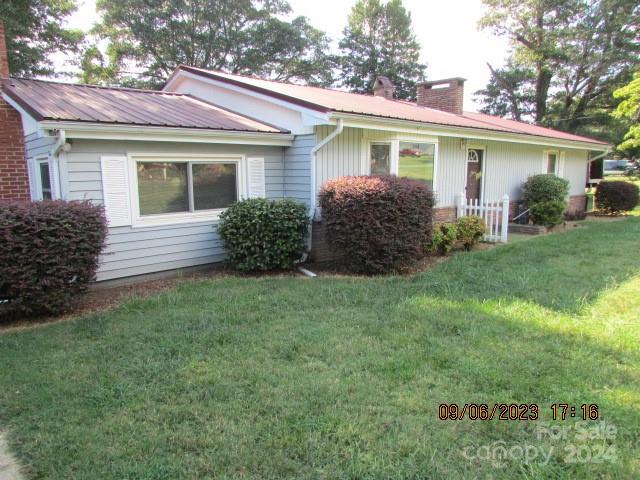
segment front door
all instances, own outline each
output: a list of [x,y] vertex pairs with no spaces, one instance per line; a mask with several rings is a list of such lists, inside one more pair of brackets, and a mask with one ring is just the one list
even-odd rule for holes
[[482,184],[482,165],[484,158],[484,152],[482,149],[468,148],[466,185],[465,190],[467,199],[480,199]]

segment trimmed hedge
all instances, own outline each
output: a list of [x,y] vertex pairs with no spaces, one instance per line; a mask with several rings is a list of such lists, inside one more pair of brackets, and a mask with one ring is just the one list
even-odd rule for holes
[[562,222],[562,215],[565,205],[565,200],[569,192],[569,182],[565,179],[556,176],[552,174],[540,174],[529,177],[523,186],[524,198],[527,206],[530,210],[530,216],[533,223],[537,225],[543,225],[551,227]]
[[260,271],[291,268],[296,260],[300,259],[305,250],[305,236],[308,230],[308,209],[304,204],[291,200],[246,199],[235,203],[221,214],[221,221],[217,228],[218,233],[223,241],[225,249],[229,257],[229,263],[236,269],[243,272]]
[[535,203],[530,206],[530,215],[535,225],[542,225],[550,228],[561,223],[563,217],[563,213],[565,209],[565,205],[564,201],[553,200],[547,201]]
[[87,202],[46,201],[30,203],[0,203],[0,302],[0,317],[27,316],[42,314],[58,314],[68,310],[79,294],[85,291],[88,283],[94,279],[98,264],[98,257],[104,246],[107,230],[103,208]]
[[552,174],[537,174],[529,177],[523,186],[524,199],[528,206],[535,203],[558,200],[564,202],[565,199],[569,192],[569,182],[565,179],[556,176]]
[[639,193],[638,188],[635,184],[623,181],[604,181],[598,184],[595,196],[597,208],[611,214],[617,214],[623,211],[633,210],[639,204]]
[[404,269],[423,256],[425,251],[431,244],[432,225],[433,193],[424,183],[406,178],[400,178],[393,176],[358,176],[356,177],[342,177],[328,181],[323,186],[320,193],[320,205],[329,243],[343,255],[348,269],[358,273],[377,274]]

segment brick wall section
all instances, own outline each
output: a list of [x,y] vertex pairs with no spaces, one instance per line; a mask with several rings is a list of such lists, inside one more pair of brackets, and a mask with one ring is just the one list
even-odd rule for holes
[[[447,82],[425,82],[417,85],[417,101],[418,105],[461,115],[463,110],[464,84],[464,79],[453,79]],[[436,88],[432,88],[436,85],[440,85],[449,83],[448,87]]]
[[2,20],[0,18],[0,79],[9,78],[9,70],[8,55],[6,47],[4,27]]
[[455,222],[457,214],[455,207],[444,207],[440,208],[435,208],[433,211],[433,222],[437,224],[442,223],[451,222]]
[[30,200],[26,162],[25,157],[23,132],[20,114],[0,97],[0,200]]
[[313,222],[312,229],[312,249],[310,257],[311,260],[318,263],[339,261],[342,256],[335,250],[330,247],[327,239],[325,226],[323,222]]
[[567,207],[567,212],[575,214],[576,213],[582,213],[586,211],[586,195],[573,195],[575,196],[570,196]]

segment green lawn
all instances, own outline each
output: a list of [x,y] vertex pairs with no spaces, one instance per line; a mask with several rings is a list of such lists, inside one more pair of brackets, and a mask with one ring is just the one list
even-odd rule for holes
[[[607,223],[590,223],[584,228],[456,256],[425,273],[413,277],[363,278],[231,278],[186,283],[163,295],[129,301],[112,311],[58,324],[0,336],[0,421],[12,447],[32,478],[119,479],[276,478],[515,479],[638,478],[640,435],[640,256],[638,252],[640,218]],[[439,403],[539,403],[539,421],[442,421],[437,418]],[[539,434],[551,419],[551,403],[583,404],[597,404],[602,421],[589,426],[608,425],[607,439],[583,439],[574,419],[556,422],[555,437]],[[548,462],[539,457],[526,462],[519,453],[550,452]],[[511,452],[507,458],[486,459],[499,446]]]

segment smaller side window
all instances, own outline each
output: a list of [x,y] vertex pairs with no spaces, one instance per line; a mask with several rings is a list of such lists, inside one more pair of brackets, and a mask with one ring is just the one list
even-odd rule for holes
[[548,152],[547,155],[547,172],[545,173],[552,174],[557,174],[557,158],[558,156],[556,152]]
[[387,143],[370,143],[370,175],[381,175],[390,174],[391,170],[391,144]]
[[51,184],[51,180],[50,163],[48,159],[36,159],[36,185],[38,198],[42,200],[52,200],[53,196]]

